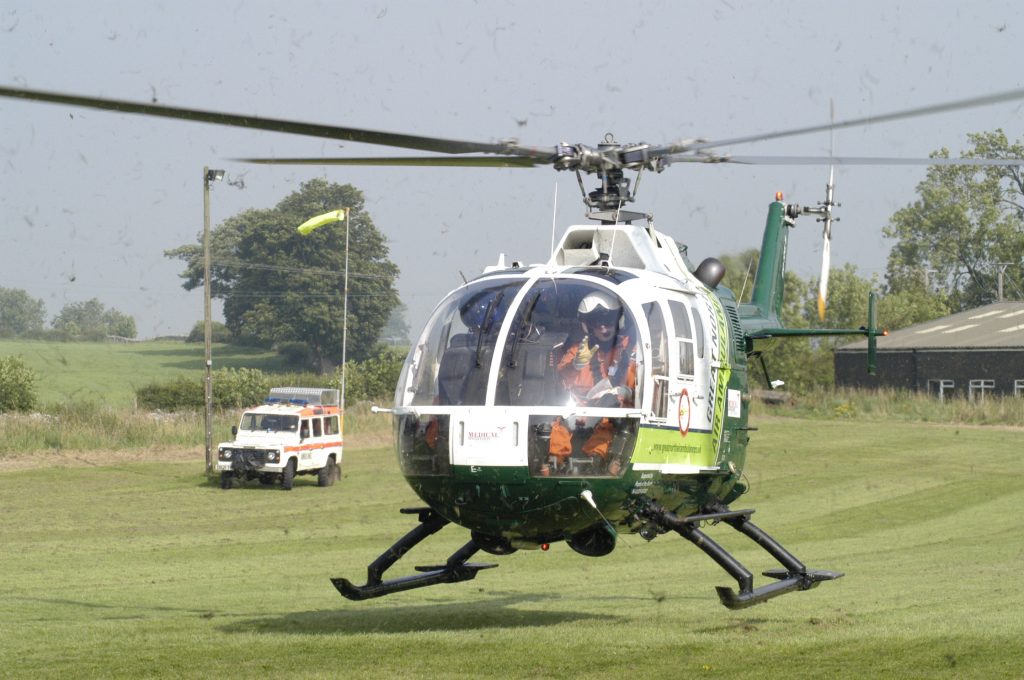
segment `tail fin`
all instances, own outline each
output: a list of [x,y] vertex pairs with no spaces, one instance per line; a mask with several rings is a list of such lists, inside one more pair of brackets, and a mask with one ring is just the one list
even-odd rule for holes
[[787,215],[787,206],[780,200],[776,200],[769,207],[755,280],[750,304],[742,305],[740,311],[741,317],[752,318],[760,317],[766,325],[781,327],[781,317],[785,268],[788,243],[788,231],[793,224],[793,219]]

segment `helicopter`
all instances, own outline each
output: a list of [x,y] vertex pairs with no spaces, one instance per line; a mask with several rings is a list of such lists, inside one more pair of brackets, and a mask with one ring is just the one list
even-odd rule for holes
[[[499,557],[520,550],[544,550],[561,541],[583,556],[600,557],[612,553],[621,534],[636,534],[649,541],[666,534],[682,536],[718,564],[737,584],[716,588],[723,606],[740,609],[843,577],[839,571],[810,568],[750,519],[755,510],[730,507],[749,489],[743,476],[750,439],[751,372],[758,362],[771,384],[763,354],[781,339],[797,336],[861,335],[869,339],[868,370],[872,372],[876,338],[886,332],[878,326],[872,296],[866,325],[855,329],[789,329],[780,320],[789,233],[805,215],[822,222],[824,242],[819,312],[825,304],[834,200],[833,166],[890,164],[1008,166],[1024,165],[1024,159],[739,156],[717,152],[721,148],[1024,99],[1021,90],[837,122],[721,140],[694,139],[666,144],[620,143],[610,133],[597,145],[522,146],[518,141],[472,142],[0,86],[2,97],[380,145],[434,154],[396,157],[302,158],[243,158],[245,162],[274,164],[545,168],[575,172],[590,223],[569,227],[546,263],[499,262],[450,293],[438,304],[406,357],[388,413],[394,420],[395,449],[402,474],[425,505],[400,511],[415,516],[415,525],[368,566],[365,584],[338,577],[331,582],[349,600],[364,600],[429,586],[467,581],[498,564],[469,561],[480,551]],[[726,270],[713,256],[693,265],[684,246],[656,227],[651,214],[627,209],[645,172],[661,173],[677,163],[728,163],[830,166],[825,201],[813,207],[786,202],[780,193],[769,204],[751,300],[743,303],[722,282]],[[409,551],[451,523],[469,531],[469,540],[440,564],[417,566],[411,575],[384,577]],[[781,566],[762,572],[770,581],[755,587],[753,572],[705,532],[718,523],[732,528],[765,550]],[[596,177],[599,185],[587,192],[583,175]]]

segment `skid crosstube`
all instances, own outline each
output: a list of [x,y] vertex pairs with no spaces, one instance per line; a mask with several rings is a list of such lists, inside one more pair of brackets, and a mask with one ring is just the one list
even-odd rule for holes
[[[738,582],[739,593],[727,586],[717,587],[716,590],[723,605],[730,609],[741,609],[795,590],[807,590],[816,586],[823,581],[838,579],[843,576],[842,572],[809,569],[773,538],[750,521],[750,516],[755,510],[732,510],[725,506],[716,506],[706,509],[703,513],[682,517],[652,504],[644,513],[658,524],[681,535],[702,550]],[[724,522],[756,543],[778,561],[784,568],[767,570],[762,574],[778,581],[754,589],[752,573],[731,554],[699,529],[702,521]]]
[[480,549],[472,539],[450,556],[444,565],[434,566],[416,566],[416,570],[423,573],[383,581],[383,573],[415,546],[450,522],[429,508],[403,508],[401,512],[407,514],[418,514],[421,523],[397,541],[367,568],[367,584],[359,586],[344,578],[331,579],[332,583],[343,596],[351,600],[363,600],[422,587],[444,583],[454,583],[473,579],[479,570],[496,567],[496,564],[467,563],[468,559]]

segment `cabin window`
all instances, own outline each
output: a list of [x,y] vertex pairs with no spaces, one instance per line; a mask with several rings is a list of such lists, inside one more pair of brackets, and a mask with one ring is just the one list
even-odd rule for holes
[[339,416],[334,415],[325,417],[324,422],[324,433],[327,435],[332,435],[339,434],[340,430],[339,425]]
[[[583,278],[538,280],[520,299],[517,308],[510,312],[511,318],[501,354],[494,404],[518,406],[556,406],[631,407],[638,402],[639,372],[642,356],[637,344],[639,336],[634,318],[622,300],[610,289]],[[577,361],[583,348],[592,355],[589,361]],[[581,316],[579,312],[582,303],[585,308],[594,303],[593,312]]]
[[668,303],[672,317],[679,354],[678,370],[681,375],[694,376],[694,365],[695,347],[690,319],[689,310],[682,302],[673,300]]
[[530,416],[528,431],[529,466],[532,477],[614,477],[623,475],[632,456],[637,437],[637,421],[631,418],[606,418],[590,420],[583,418],[552,418],[548,416]]
[[320,437],[323,435],[322,426],[322,422],[321,418],[317,417],[312,419],[312,432],[314,437]]
[[668,368],[669,364],[669,341],[664,315],[659,304],[654,301],[643,306],[651,336],[651,348],[650,352],[653,381],[653,395],[652,408],[656,418],[667,418],[669,386]]
[[506,311],[522,285],[522,281],[484,279],[460,289],[443,301],[431,318],[406,363],[396,399],[397,403],[405,405],[481,405],[485,403],[490,366]]
[[396,417],[395,422],[399,461],[403,474],[408,475],[445,475],[450,473],[449,456],[449,433],[450,417],[446,415],[431,415],[419,416],[408,414]]
[[693,310],[693,317],[694,335],[696,346],[696,352],[698,359],[703,359],[705,350],[705,338],[703,324],[700,314],[695,307]]
[[984,401],[986,393],[994,391],[994,380],[990,379],[973,379],[969,381],[969,399],[972,401]]

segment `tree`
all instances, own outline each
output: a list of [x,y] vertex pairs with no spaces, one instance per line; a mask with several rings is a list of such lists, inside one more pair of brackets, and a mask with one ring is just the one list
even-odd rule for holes
[[102,321],[106,328],[106,334],[126,338],[135,338],[137,334],[136,324],[134,318],[130,316],[111,308],[105,311],[102,318]]
[[[388,258],[388,244],[365,211],[362,192],[349,185],[343,186],[314,178],[270,209],[247,210],[222,222],[211,234],[211,296],[224,300],[225,323],[235,337],[254,337],[270,345],[293,341],[307,342],[321,371],[341,360],[345,229],[346,222],[334,222],[303,237],[296,232],[296,227],[312,216],[344,207],[349,207],[349,275],[347,357],[358,361],[373,355],[381,332],[399,300],[394,285],[399,271]],[[188,291],[203,285],[202,235],[198,242],[167,251],[164,255],[185,261],[184,286]]]
[[722,283],[733,291],[737,300],[742,303],[750,301],[753,284],[759,258],[759,250],[754,247],[740,253],[723,255],[719,258],[726,270]]
[[35,371],[28,367],[20,357],[12,356],[0,357],[0,413],[11,411],[30,411],[35,408],[37,400],[35,385],[37,378]]
[[878,323],[880,327],[890,330],[895,330],[941,317],[949,314],[950,310],[946,296],[938,295],[934,291],[926,290],[922,282],[917,287],[911,285],[902,289],[888,292],[880,298],[878,306]]
[[42,331],[46,317],[45,305],[42,300],[31,298],[26,291],[19,289],[0,288],[0,337],[13,337]]
[[[1002,268],[1010,292],[1024,298],[1024,176],[1019,167],[930,166],[924,181],[918,185],[918,200],[895,213],[884,231],[885,235],[896,240],[888,260],[887,283],[890,293],[925,291],[924,281],[936,284],[940,300],[928,302],[934,308],[946,306],[951,311],[959,311],[994,301],[997,297],[998,277]],[[968,135],[974,146],[963,157],[1018,158],[1024,155],[1024,143],[1010,144],[1001,129],[994,132]],[[946,158],[950,154],[943,148],[932,156]]]
[[[231,339],[231,332],[223,322],[211,321],[211,341],[215,343],[228,343]],[[193,327],[186,338],[186,342],[191,343],[205,343],[205,321],[198,321]]]
[[112,308],[108,309],[97,298],[82,302],[67,303],[53,320],[54,329],[72,337],[78,337],[92,339],[101,339],[108,335],[114,335],[122,337],[134,338],[137,333],[134,318]]
[[[763,357],[771,380],[781,380],[785,382],[785,389],[801,391],[822,383],[831,384],[831,355],[821,350],[819,340],[803,337],[780,339]],[[816,301],[816,287],[789,270],[784,275],[784,293],[781,320],[786,328],[811,328],[813,319],[817,321],[817,311],[811,317],[808,313],[812,299]],[[764,383],[764,375],[752,365],[751,376]]]
[[409,339],[410,333],[410,328],[406,320],[406,316],[407,309],[404,303],[399,302],[392,311],[388,321],[383,330],[381,336],[381,341],[387,345],[392,346],[407,346],[411,343]]

